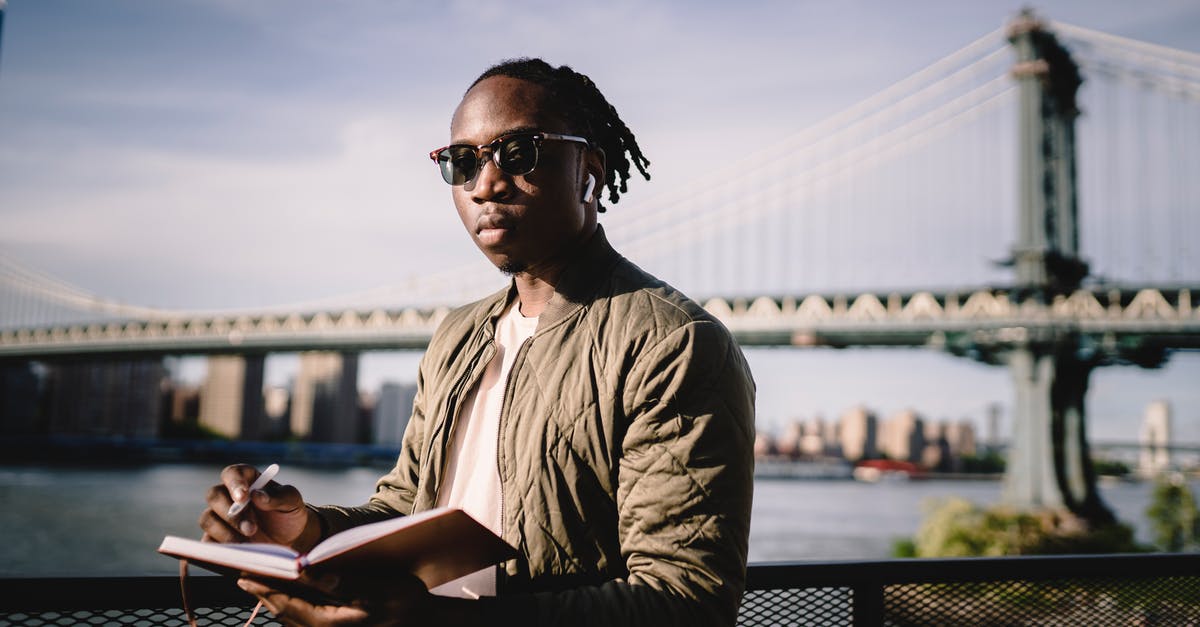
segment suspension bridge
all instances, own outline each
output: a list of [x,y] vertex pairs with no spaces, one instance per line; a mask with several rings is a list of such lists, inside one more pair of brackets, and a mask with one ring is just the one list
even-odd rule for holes
[[[1007,494],[1020,504],[1063,505],[1093,518],[1104,518],[1087,454],[1083,400],[1092,368],[1121,362],[1155,368],[1175,350],[1200,348],[1200,219],[1200,55],[1024,15],[858,104],[692,184],[651,198],[604,219],[609,238],[627,257],[698,299],[747,346],[926,346],[1012,369],[1018,387]],[[258,355],[307,350],[361,351],[422,348],[449,308],[497,289],[497,275],[478,263],[362,293],[250,311],[171,311],[112,301],[0,256],[0,360],[18,361],[194,354]]]

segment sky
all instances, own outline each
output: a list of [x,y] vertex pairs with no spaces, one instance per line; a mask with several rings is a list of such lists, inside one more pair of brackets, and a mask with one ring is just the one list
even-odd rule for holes
[[[626,199],[681,187],[734,162],[747,148],[769,145],[838,112],[1005,24],[1020,7],[996,2],[662,2],[440,2],[232,0],[10,0],[5,15],[0,64],[0,254],[99,295],[130,304],[177,309],[235,309],[311,301],[368,290],[482,260],[457,221],[446,187],[425,155],[447,141],[449,115],[473,77],[499,59],[533,55],[571,66],[591,76],[633,130],[652,161],[653,182],[633,181]],[[924,350],[748,350],[759,385],[759,422],[772,429],[791,416],[835,415],[861,401],[885,414],[912,406],[936,418],[981,418],[988,404],[1012,402],[1008,372]],[[1180,440],[1200,441],[1200,355],[1178,355],[1161,371],[1109,368],[1094,374],[1089,400],[1096,438],[1132,440],[1144,404],[1159,397],[1173,400]],[[1188,0],[1139,3],[1078,0],[1034,4],[1044,17],[1200,53],[1200,4]],[[384,379],[412,380],[415,355],[364,356],[361,379],[367,388]],[[278,358],[267,376],[286,379],[290,361]]]

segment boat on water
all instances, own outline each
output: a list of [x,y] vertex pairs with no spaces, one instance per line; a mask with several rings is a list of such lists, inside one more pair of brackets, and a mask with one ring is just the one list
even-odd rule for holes
[[894,460],[878,459],[860,461],[855,464],[851,473],[853,478],[859,481],[874,483],[884,481],[907,481],[917,479],[923,479],[927,477],[926,471],[919,466],[911,462]]

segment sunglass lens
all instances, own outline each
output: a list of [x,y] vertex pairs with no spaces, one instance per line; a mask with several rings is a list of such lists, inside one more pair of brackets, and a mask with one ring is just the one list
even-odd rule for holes
[[474,178],[479,166],[474,149],[466,146],[450,146],[438,154],[438,161],[444,180],[450,185],[461,185]]
[[538,157],[538,153],[536,143],[532,137],[525,136],[506,139],[499,148],[499,163],[503,171],[511,175],[524,175],[532,172],[536,165]]

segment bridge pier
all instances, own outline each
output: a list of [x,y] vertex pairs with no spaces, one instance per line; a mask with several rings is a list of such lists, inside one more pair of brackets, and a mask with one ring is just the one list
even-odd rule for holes
[[1094,364],[1076,357],[1070,346],[1049,349],[1028,347],[1015,348],[1008,353],[1007,360],[1014,378],[1015,396],[1013,437],[1004,481],[1003,500],[1009,504],[1026,509],[1064,508],[1092,523],[1103,524],[1114,522],[1115,517],[1099,496],[1087,442],[1085,400],[1089,377]]
[[[1075,152],[1076,93],[1083,79],[1069,53],[1028,9],[1009,25],[1009,37],[1018,58],[1013,70],[1019,93],[1018,151],[1019,155],[1018,237],[1011,261],[1015,269],[1017,297],[1047,304],[1058,296],[1073,293],[1088,274],[1088,264],[1080,257]],[[1080,358],[1080,338],[1069,330],[1059,329],[1015,343],[1003,350],[1013,374],[1015,387],[1014,436],[1009,452],[1003,499],[1022,508],[1064,508],[1095,525],[1114,523],[1115,517],[1099,498],[1086,438],[1085,398],[1089,376],[1097,358]],[[1022,336],[1031,330],[1020,328]]]

